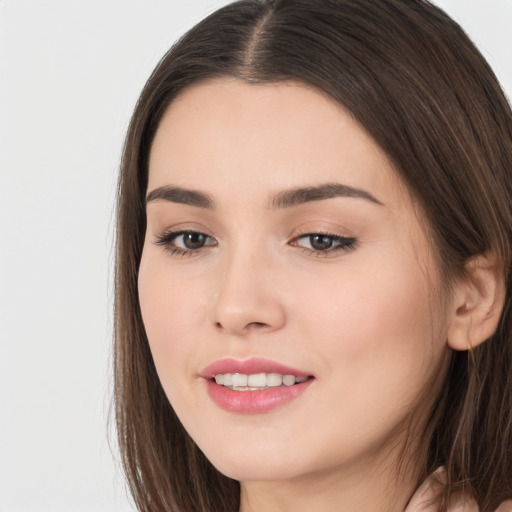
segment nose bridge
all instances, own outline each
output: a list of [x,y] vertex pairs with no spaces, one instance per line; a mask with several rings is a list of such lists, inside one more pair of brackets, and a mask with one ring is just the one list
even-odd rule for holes
[[280,328],[285,320],[284,308],[280,300],[275,278],[276,266],[269,249],[263,241],[243,239],[234,243],[232,247],[226,250],[223,256],[222,270],[218,278],[215,302],[213,308],[214,321],[217,327],[229,333],[242,335],[254,330],[264,330],[268,331]]

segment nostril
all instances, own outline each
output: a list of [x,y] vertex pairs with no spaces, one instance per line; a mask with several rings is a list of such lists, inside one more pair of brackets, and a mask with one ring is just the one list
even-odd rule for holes
[[[269,328],[268,324],[264,322],[250,322],[242,327],[241,330],[245,332],[252,329],[259,330]],[[218,329],[223,330],[228,326],[224,326],[222,322],[215,322],[215,327]]]

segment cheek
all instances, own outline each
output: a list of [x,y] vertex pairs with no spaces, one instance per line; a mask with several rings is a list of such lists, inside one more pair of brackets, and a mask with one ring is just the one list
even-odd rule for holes
[[330,279],[324,279],[323,286],[318,287],[318,281],[305,284],[303,304],[307,304],[310,314],[305,318],[316,319],[324,326],[324,330],[331,334],[341,334],[346,337],[347,346],[356,351],[364,346],[363,340],[370,341],[366,335],[377,329],[381,336],[371,337],[374,342],[391,330],[397,332],[405,332],[416,327],[418,323],[430,325],[429,295],[426,280],[422,277],[420,269],[406,268],[399,269],[400,261],[394,261],[386,267],[384,261],[379,265],[359,265],[359,269],[349,267],[333,272]]
[[325,368],[341,386],[350,386],[352,399],[370,405],[370,401],[376,396],[382,399],[410,401],[420,392],[439,361],[444,345],[442,336],[436,335],[432,323],[431,298],[425,274],[414,259],[396,254],[381,254],[378,263],[369,261],[357,268],[340,269],[339,276],[333,275],[330,285],[319,289],[310,284],[304,306],[301,329],[307,339],[315,339],[316,348],[330,357]]
[[138,285],[139,299],[143,321],[151,350],[159,374],[167,379],[174,374],[170,366],[182,367],[193,346],[189,341],[191,337],[198,339],[194,332],[204,323],[208,311],[206,294],[203,288],[205,284],[199,279],[188,273],[186,277],[182,274],[178,274],[172,270],[172,266],[164,258],[143,253],[139,273]]
[[[372,267],[368,262],[363,272],[348,268],[332,279],[331,284],[320,289],[318,281],[309,282],[302,301],[302,313],[296,316],[302,320],[298,329],[302,339],[307,340],[321,377],[317,385],[322,388],[321,399],[317,404],[316,418],[325,418],[324,436],[332,441],[327,448],[319,439],[314,448],[322,464],[329,460],[334,464],[339,454],[354,455],[359,450],[380,444],[415,411],[428,410],[421,406],[433,397],[423,394],[430,379],[438,370],[445,348],[442,337],[436,339],[434,334],[429,290],[424,273],[413,260],[406,261],[393,257],[387,263]],[[317,441],[316,426],[306,423],[304,434]]]

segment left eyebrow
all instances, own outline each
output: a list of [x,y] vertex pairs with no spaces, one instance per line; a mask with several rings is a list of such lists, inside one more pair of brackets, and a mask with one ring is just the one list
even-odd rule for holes
[[271,206],[274,208],[288,208],[300,205],[304,203],[338,197],[359,198],[367,200],[378,205],[384,206],[380,201],[367,191],[360,189],[337,183],[329,183],[311,187],[298,188],[285,191],[278,194],[272,199]]

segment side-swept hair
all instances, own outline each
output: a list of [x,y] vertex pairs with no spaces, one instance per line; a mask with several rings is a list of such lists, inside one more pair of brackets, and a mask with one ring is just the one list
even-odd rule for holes
[[512,112],[492,70],[459,26],[442,11],[424,0],[242,0],[220,9],[190,30],[162,59],[145,86],[132,118],[125,143],[118,188],[115,290],[115,415],[123,464],[135,503],[142,512],[237,512],[239,504],[239,483],[220,474],[206,459],[182,427],[160,385],[145,334],[138,301],[137,279],[146,225],[145,210],[149,149],[163,114],[174,98],[191,85],[211,78],[232,77],[251,83],[300,82],[323,92],[350,112],[389,156],[396,169],[425,212],[434,247],[447,285],[463,273],[465,263],[473,256],[493,251],[506,281],[505,307],[496,335],[470,352],[453,352],[447,376],[424,429],[418,460],[421,480],[441,465],[448,471],[441,507],[444,511],[450,495],[463,488],[475,496],[482,512],[494,510],[503,500],[512,498],[512,343],[511,260],[512,236]]

